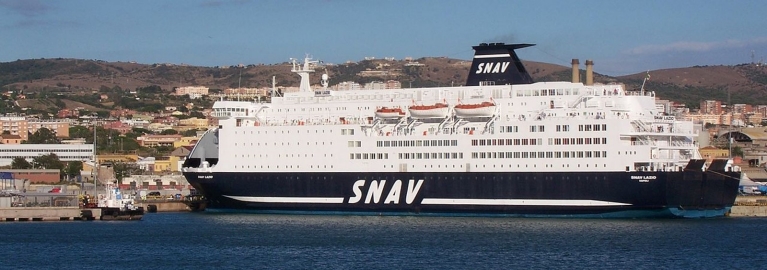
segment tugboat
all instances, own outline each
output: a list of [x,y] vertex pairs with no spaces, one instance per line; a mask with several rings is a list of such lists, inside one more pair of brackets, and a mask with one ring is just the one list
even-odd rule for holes
[[144,207],[139,207],[134,205],[134,198],[130,195],[123,195],[118,186],[111,181],[105,185],[106,189],[106,194],[100,194],[98,201],[98,208],[101,209],[101,220],[141,220],[144,213]]

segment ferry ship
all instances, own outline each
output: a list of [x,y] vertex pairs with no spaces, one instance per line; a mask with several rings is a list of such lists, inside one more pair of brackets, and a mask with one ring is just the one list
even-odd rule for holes
[[468,215],[590,217],[714,217],[726,215],[735,201],[741,172],[730,160],[715,160],[708,164],[701,158],[696,141],[700,127],[667,114],[657,107],[653,92],[627,91],[622,84],[593,84],[592,63],[587,62],[586,84],[579,82],[579,68],[573,60],[573,82],[534,82],[515,52],[532,44],[483,43],[473,47],[475,53],[465,86],[449,87],[335,91],[328,87],[328,74],[322,74],[321,86],[311,89],[309,76],[319,64],[307,56],[304,63],[293,62],[292,71],[301,77],[300,91],[272,97],[269,103],[246,101],[218,101],[213,106],[213,114],[219,121],[219,127],[207,130],[184,162],[182,170],[189,182],[206,197],[208,210],[309,213],[395,215]]

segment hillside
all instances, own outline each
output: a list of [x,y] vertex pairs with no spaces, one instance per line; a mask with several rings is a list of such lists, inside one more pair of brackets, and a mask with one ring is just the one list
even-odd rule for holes
[[[298,86],[298,76],[290,72],[291,65],[287,63],[250,65],[243,67],[202,67],[166,64],[145,64],[57,58],[53,59],[34,59],[0,63],[0,85],[7,90],[21,90],[25,93],[44,93],[61,97],[72,95],[90,95],[97,92],[106,93],[115,89],[130,90],[155,85],[168,93],[178,86],[201,85],[216,89],[235,87],[271,87],[272,76],[276,76],[277,86]],[[699,66],[684,68],[653,70],[645,89],[656,92],[659,97],[685,103],[690,107],[696,108],[702,99],[714,99],[727,100],[727,90],[731,91],[733,103],[753,103],[767,100],[767,68],[750,65],[733,66]],[[323,67],[331,77],[331,85],[344,81],[363,83],[374,81],[399,80],[403,87],[423,87],[461,85],[465,82],[471,61],[456,59],[427,57],[408,61],[384,60],[369,60]],[[570,81],[571,68],[553,64],[525,61],[525,66],[536,81]],[[617,77],[610,77],[595,73],[595,81],[599,83],[614,82],[625,83],[629,89],[639,89],[646,73],[639,73]],[[320,76],[313,76],[313,83],[319,83]],[[82,106],[88,104],[66,104],[66,106]],[[35,106],[52,106],[44,102]]]
[[[727,101],[728,91],[731,95],[732,104],[767,104],[767,67],[748,64],[733,66],[697,66],[685,68],[665,69],[650,71],[650,78],[647,82],[645,88],[654,91],[660,96],[666,99],[687,103],[688,107],[698,107],[701,100],[712,99]],[[625,76],[617,77],[618,80],[634,87],[639,87],[647,74],[639,73]]]

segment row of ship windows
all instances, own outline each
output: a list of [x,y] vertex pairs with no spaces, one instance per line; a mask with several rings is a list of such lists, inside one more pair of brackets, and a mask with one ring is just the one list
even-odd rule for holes
[[[291,133],[290,130],[281,130],[280,134],[289,134]],[[314,130],[316,134],[317,133],[325,133],[326,130]],[[263,132],[259,131],[255,131],[257,132],[255,133],[252,131],[250,131],[250,134],[260,134]],[[294,133],[298,134],[302,133],[298,130],[297,129]],[[333,132],[332,128],[331,130],[327,130],[329,134]],[[307,129],[305,133],[310,133],[310,130]],[[264,131],[263,134],[267,134],[269,133],[268,131]],[[353,131],[352,130],[351,134],[343,134],[346,135],[353,135]],[[277,134],[276,130],[271,133],[273,134]],[[234,134],[238,134],[238,131],[235,131]],[[242,134],[246,134],[245,130],[244,132],[243,130]]]
[[587,144],[585,145],[594,144],[607,144],[607,138],[549,138],[549,144],[552,145],[552,141],[553,141],[553,145],[580,145]]
[[[472,146],[480,146],[513,145],[542,145],[542,139],[476,139],[471,141]],[[588,144],[586,145],[595,144],[607,144],[607,138],[549,138],[548,141],[549,145],[565,145]]]
[[399,159],[463,159],[463,153],[399,153]]
[[551,96],[574,95],[579,95],[579,89],[575,88],[569,89],[543,89],[535,90],[531,89],[527,90],[517,90],[516,96],[520,97],[525,96]]
[[457,140],[405,140],[403,141],[377,141],[377,147],[404,147],[435,146],[458,146]]
[[498,145],[542,145],[542,139],[476,139],[471,141],[472,146],[477,146]]
[[[265,169],[271,169],[272,166],[268,165],[253,166],[249,165],[245,166],[243,165],[239,166],[235,165],[235,169],[258,169],[256,168]],[[276,165],[274,169],[300,169],[300,165]],[[332,165],[310,165],[310,169],[332,169],[335,167]],[[504,168],[503,164],[499,165],[493,164],[491,168]],[[435,168],[433,164],[431,165],[424,165],[424,168]],[[569,168],[571,164],[562,164],[562,168]],[[555,165],[546,164],[546,168],[553,168]],[[524,168],[528,168],[531,166],[529,164],[525,164]],[[489,166],[484,164],[481,167],[482,168],[486,168]],[[517,164],[516,168],[521,168],[521,164]],[[479,169],[480,166],[475,164],[474,167]],[[533,164],[532,167],[536,168],[538,164]],[[442,165],[437,165],[436,169],[437,168],[442,168]],[[510,163],[507,168],[511,168],[513,167]],[[590,164],[585,164],[585,167],[590,167]],[[581,164],[577,164],[577,167],[581,168]],[[598,164],[594,164],[594,168],[598,167]],[[415,168],[416,165],[411,165],[411,168]],[[444,165],[444,168],[449,168],[448,165]],[[463,165],[459,165],[458,164],[459,168],[463,168]],[[456,168],[456,165],[452,165],[452,168]],[[391,169],[395,166],[389,165]],[[606,164],[603,164],[603,167],[606,167]],[[384,168],[387,168],[387,165],[384,165]]]
[[[277,165],[276,164],[275,169],[299,169],[301,165]],[[310,165],[310,169],[328,169],[328,168],[332,169],[335,167],[332,165]],[[239,166],[235,165],[234,168],[237,169],[237,168],[244,169],[259,168],[259,166],[253,165],[254,166],[248,165],[247,166],[243,165]],[[268,165],[260,165],[260,169],[271,169],[272,166]]]
[[[301,157],[301,154],[284,154],[284,157],[287,158]],[[251,158],[251,154],[243,155],[239,155],[235,154],[234,157],[237,158]],[[270,156],[267,154],[259,154],[258,157],[261,158],[267,158]],[[303,157],[315,157],[315,155],[313,154],[303,154]],[[328,154],[324,154],[323,157],[333,157],[333,153],[328,156]],[[277,154],[278,159],[279,158],[283,158],[283,154]],[[254,158],[257,156],[253,153],[252,157]]]
[[[579,131],[607,131],[607,124],[590,124],[588,125],[579,125]],[[500,126],[500,133],[514,133],[519,132],[519,126]],[[545,126],[541,125],[532,125],[529,127],[530,132],[545,132]],[[556,125],[556,132],[566,132],[570,131],[569,125]]]
[[595,124],[591,125],[579,125],[579,131],[607,131],[607,129],[606,124]]
[[350,159],[387,159],[389,158],[388,153],[350,153]]
[[484,159],[489,158],[493,159],[498,158],[607,158],[607,151],[549,151],[547,152],[471,152],[472,159]]
[[[248,143],[239,143],[235,142],[233,146],[248,146]],[[289,146],[292,144],[289,142],[281,142],[280,145],[283,146]],[[323,145],[327,144],[323,141],[324,142],[315,142],[315,145]],[[302,144],[299,142],[295,142],[294,145],[300,146]],[[261,146],[262,144],[259,142],[255,144],[255,146]],[[263,143],[263,147],[264,146],[268,146],[270,144],[268,143]],[[254,145],[253,141],[249,143],[250,146],[254,146]],[[278,146],[276,142],[275,142],[271,144],[274,146]],[[334,144],[332,142],[328,142],[329,146],[330,145]],[[306,141],[306,145],[310,145],[310,143]]]
[[[450,165],[435,165],[432,164],[428,165],[424,165],[424,168],[451,168]],[[505,168],[503,164],[498,165],[493,163],[492,168]],[[532,164],[532,166],[525,164],[524,168],[537,168],[537,164]],[[554,165],[550,164],[545,164],[545,168],[554,168]],[[561,164],[563,168],[569,168],[571,164]],[[456,165],[452,165],[452,168],[464,168],[463,164],[456,167]],[[481,168],[488,168],[490,165],[482,164]],[[516,164],[516,168],[522,168],[521,164]],[[590,164],[584,164],[586,168],[590,167]],[[507,168],[512,168],[513,167],[510,163]],[[598,168],[598,164],[594,164],[594,168]],[[579,169],[582,164],[576,164]],[[481,167],[475,164],[474,167],[479,168]],[[411,165],[411,168],[415,168],[416,165]],[[394,168],[392,164],[388,168]],[[384,165],[384,168],[387,168],[387,166],[388,165]],[[606,167],[606,164],[603,164],[603,167]],[[519,177],[516,178],[519,179]]]
[[[593,124],[591,125],[579,125],[579,131],[607,131],[607,124]],[[500,133],[512,133],[519,132],[518,126],[500,126]],[[531,125],[530,128],[530,132],[545,132],[545,126],[541,125]],[[566,132],[570,130],[568,125],[556,125],[556,132]],[[354,129],[342,129],[341,132],[342,135],[354,135]],[[290,130],[282,130],[281,133],[284,134],[290,134]],[[315,133],[320,133],[320,130],[316,130],[315,129]],[[256,134],[260,134],[262,132],[257,130]],[[277,134],[277,132],[273,130],[272,134]],[[323,134],[326,130],[321,130]],[[252,130],[249,134],[254,134]],[[309,133],[309,130],[306,130],[306,133]],[[332,133],[332,130],[329,130],[329,133]],[[300,133],[300,131],[296,131],[296,133]],[[237,131],[234,132],[237,134]]]

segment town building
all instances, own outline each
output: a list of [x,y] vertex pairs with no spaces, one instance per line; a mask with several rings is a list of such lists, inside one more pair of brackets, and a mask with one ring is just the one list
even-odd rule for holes
[[122,190],[158,190],[162,193],[168,193],[162,195],[173,195],[181,192],[180,191],[192,188],[187,181],[182,175],[134,175],[123,178],[119,185]]
[[714,159],[726,159],[730,157],[729,149],[721,149],[714,146],[705,146],[707,147],[700,148],[699,151],[702,157],[702,158],[707,160],[707,163],[709,163]]
[[177,141],[173,143],[174,148],[179,148],[181,147],[194,145],[198,141],[199,137],[191,136],[187,137],[182,137]]
[[178,95],[189,95],[190,98],[195,99],[205,96],[209,94],[209,89],[208,87],[200,86],[186,86],[184,87],[179,87],[175,89],[175,94]]
[[18,135],[6,134],[2,134],[4,135],[0,135],[0,140],[2,143],[3,144],[20,144],[22,141],[21,137]]
[[43,155],[48,155],[52,153],[57,155],[60,161],[64,162],[77,161],[83,161],[92,160],[94,155],[93,144],[82,144],[78,145],[62,144],[2,144],[0,147],[0,166],[6,166],[11,165],[13,159],[19,157],[27,159],[28,161]]
[[712,114],[717,115],[722,114],[722,105],[721,101],[715,100],[705,100],[700,102],[700,113],[703,114]]
[[11,134],[20,136],[22,141],[27,140],[28,136],[28,123],[25,117],[11,116],[5,117],[0,117],[0,125],[2,126],[2,130],[0,133],[5,133],[7,132]]
[[61,181],[61,177],[60,170],[56,169],[4,169],[0,171],[6,173],[10,173],[14,179],[20,179],[27,180],[31,184],[39,184],[44,183],[46,184],[57,183]]
[[111,121],[106,123],[102,126],[106,129],[111,129],[120,132],[120,134],[124,134],[131,131],[133,127],[132,126],[121,121]]
[[183,136],[178,134],[168,135],[157,135],[150,134],[137,137],[137,140],[140,146],[149,147],[164,146],[173,147],[175,142],[179,141]]
[[185,127],[185,129],[208,129],[208,119],[203,119],[194,117],[186,119],[182,119],[178,121],[178,125],[181,127]]
[[58,120],[37,120],[35,121],[28,121],[28,132],[33,134],[39,130],[39,129],[44,128],[51,130],[58,138],[65,138],[69,137],[69,130],[70,124],[68,121]]

